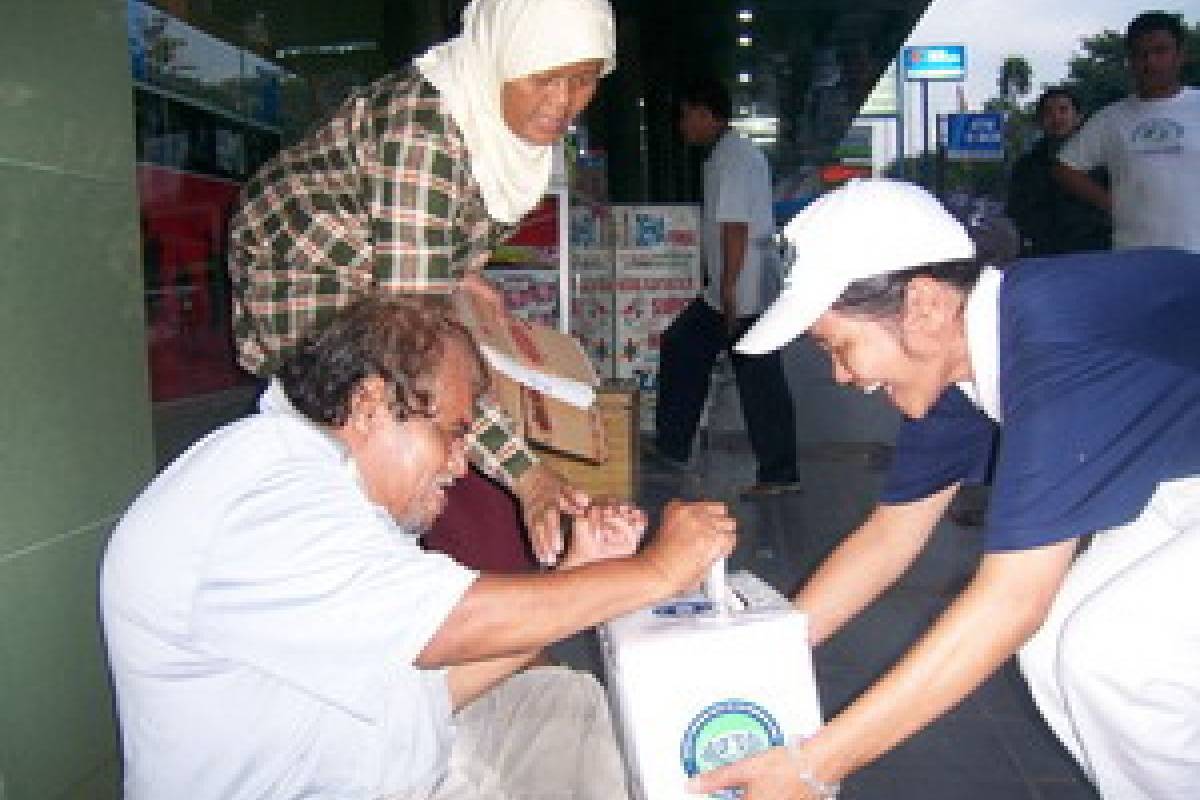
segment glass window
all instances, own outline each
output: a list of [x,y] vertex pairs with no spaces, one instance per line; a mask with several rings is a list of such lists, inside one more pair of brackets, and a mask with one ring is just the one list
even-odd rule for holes
[[231,290],[226,266],[229,222],[237,203],[243,181],[280,149],[281,84],[295,78],[271,63],[199,31],[137,0],[129,0],[129,36],[134,95],[135,132],[149,359],[153,400],[162,401],[227,389],[252,379],[236,365],[231,328]]

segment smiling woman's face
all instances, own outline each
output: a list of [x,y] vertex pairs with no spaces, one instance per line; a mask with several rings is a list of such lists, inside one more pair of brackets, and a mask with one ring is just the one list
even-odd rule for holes
[[594,95],[605,63],[598,59],[591,59],[528,75],[505,82],[502,87],[501,100],[503,115],[506,125],[516,136],[533,145],[552,145],[561,139],[574,119],[587,105]]
[[929,335],[901,319],[891,320],[837,310],[828,310],[809,329],[810,337],[830,355],[834,382],[855,387],[866,393],[882,391],[893,405],[907,417],[919,418],[925,415],[951,381],[948,367],[952,353],[948,337]]

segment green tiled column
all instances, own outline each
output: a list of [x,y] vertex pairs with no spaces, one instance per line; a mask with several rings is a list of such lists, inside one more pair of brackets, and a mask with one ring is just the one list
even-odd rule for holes
[[112,523],[151,473],[152,457],[132,134],[132,101],[123,0],[55,0],[7,4],[0,36],[0,226],[0,800],[102,799],[117,796],[117,741],[96,605],[97,562]]

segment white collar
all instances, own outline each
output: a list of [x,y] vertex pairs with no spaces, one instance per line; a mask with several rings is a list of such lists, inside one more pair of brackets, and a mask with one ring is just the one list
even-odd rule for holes
[[[312,421],[298,410],[287,395],[278,376],[272,376],[267,387],[258,399],[258,409],[261,415],[277,415],[292,419],[314,432],[335,451],[339,460],[353,463],[348,447],[328,429]],[[356,468],[348,465],[347,470],[355,479],[356,484],[361,488],[362,484],[358,478]]]
[[999,292],[1003,279],[1003,272],[993,267],[985,267],[966,300],[965,319],[968,353],[974,379],[958,383],[960,390],[991,419],[998,423],[1003,421],[1000,396],[999,375],[999,340],[998,317]]
[[273,376],[258,401],[259,413],[265,415],[279,415],[294,420],[309,430],[317,434],[321,441],[330,447],[345,474],[361,495],[364,502],[369,505],[377,516],[389,524],[396,533],[410,537],[415,540],[420,539],[420,532],[395,520],[385,507],[374,502],[368,495],[366,487],[356,463],[348,447],[328,430],[308,419],[296,408],[284,390],[278,376]]

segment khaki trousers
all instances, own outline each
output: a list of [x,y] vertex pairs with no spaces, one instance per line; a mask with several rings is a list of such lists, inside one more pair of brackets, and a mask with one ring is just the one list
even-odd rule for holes
[[[624,767],[616,742],[605,692],[590,674],[559,667],[538,667],[518,672],[455,714],[456,736],[446,777],[432,793],[422,795],[421,800],[628,800]],[[408,795],[401,795],[388,800],[419,800]]]

